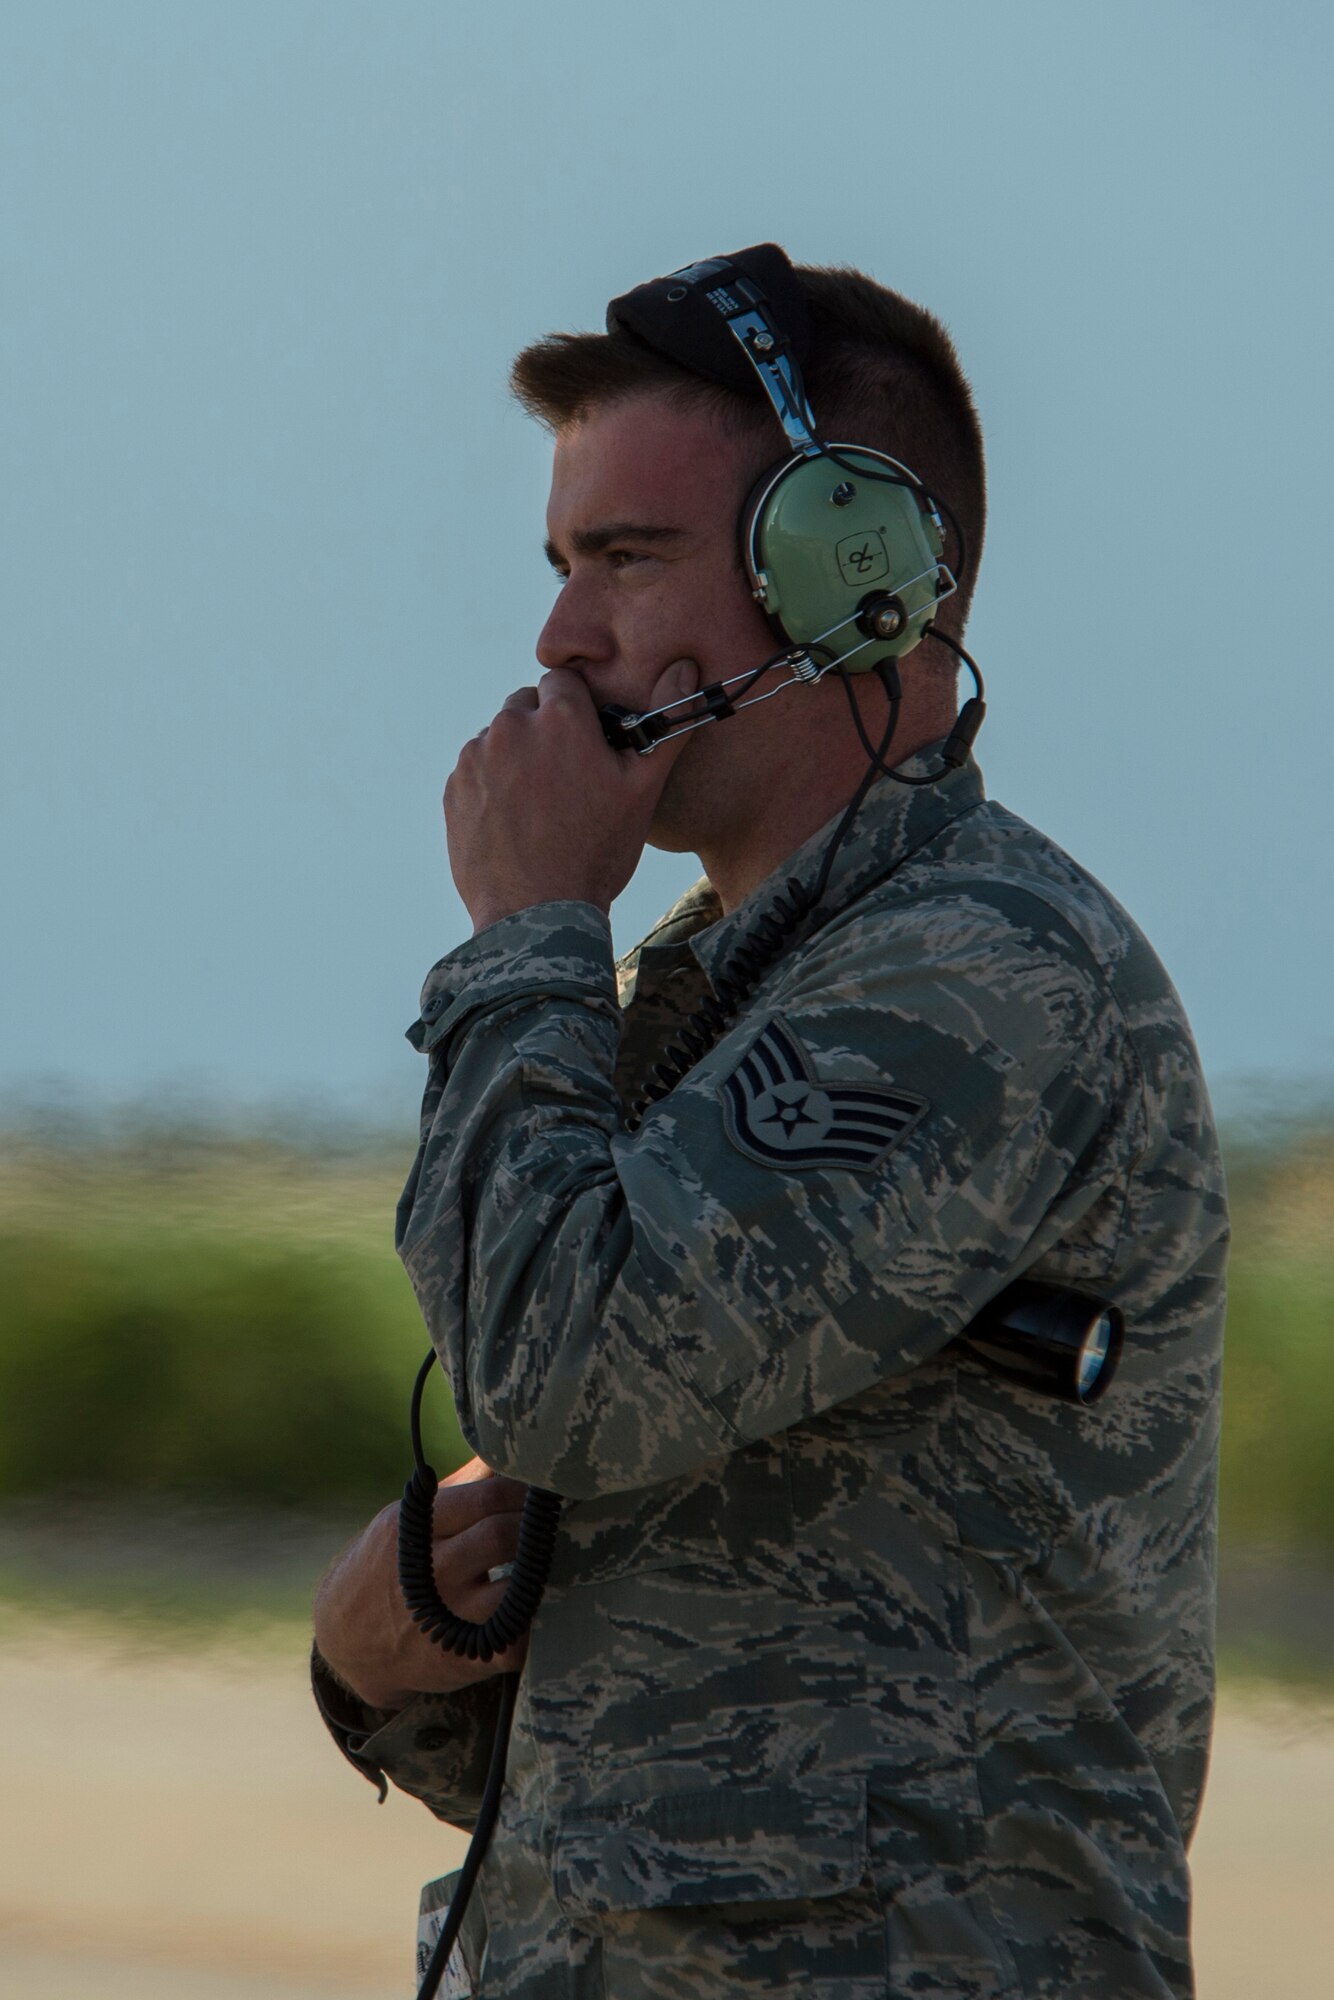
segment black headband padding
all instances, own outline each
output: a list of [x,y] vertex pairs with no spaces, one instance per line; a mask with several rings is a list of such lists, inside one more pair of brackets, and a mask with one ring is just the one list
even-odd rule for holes
[[808,359],[811,326],[806,300],[794,267],[781,247],[767,242],[650,281],[609,302],[606,321],[608,333],[629,333],[658,353],[706,379],[747,396],[762,394],[754,370],[718,310],[707,299],[708,290],[727,283],[728,266],[741,273],[762,293],[775,331],[803,369]]

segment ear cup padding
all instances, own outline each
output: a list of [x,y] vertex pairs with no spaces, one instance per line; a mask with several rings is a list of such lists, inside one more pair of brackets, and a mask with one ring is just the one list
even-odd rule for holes
[[752,560],[756,544],[755,531],[757,514],[775,483],[790,469],[804,462],[803,455],[794,455],[769,466],[753,484],[741,509],[739,524],[739,541],[743,567],[753,596],[766,617],[770,629],[776,639],[785,646],[796,644],[787,630],[779,613],[769,607],[771,594],[766,580],[762,580]]

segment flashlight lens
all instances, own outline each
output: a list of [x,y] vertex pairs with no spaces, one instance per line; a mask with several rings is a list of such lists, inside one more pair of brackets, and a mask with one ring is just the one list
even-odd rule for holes
[[1096,1383],[1106,1361],[1112,1341],[1113,1325],[1111,1315],[1104,1311],[1091,1326],[1080,1349],[1077,1380],[1078,1393],[1081,1398],[1087,1397]]

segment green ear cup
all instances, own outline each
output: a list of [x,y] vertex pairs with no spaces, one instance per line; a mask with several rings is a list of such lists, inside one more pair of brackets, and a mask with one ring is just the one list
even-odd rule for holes
[[867,671],[882,660],[900,657],[917,645],[939,599],[953,585],[939,573],[945,539],[933,512],[915,485],[890,483],[886,473],[911,481],[912,475],[890,457],[863,447],[835,446],[836,460],[821,454],[795,457],[765,476],[752,497],[743,528],[743,551],[756,600],[787,641],[843,663],[849,672]]

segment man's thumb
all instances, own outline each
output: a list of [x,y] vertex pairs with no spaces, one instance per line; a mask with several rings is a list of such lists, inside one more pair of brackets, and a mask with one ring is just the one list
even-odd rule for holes
[[700,669],[693,659],[687,657],[676,660],[668,666],[655,684],[650,705],[656,709],[694,693],[700,684]]

